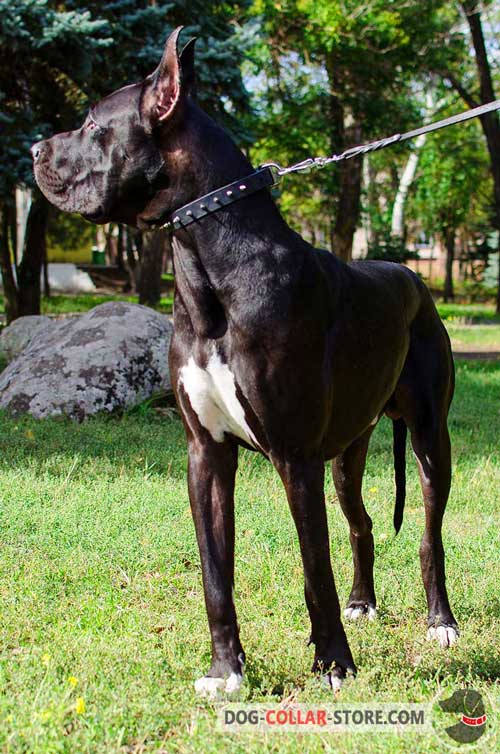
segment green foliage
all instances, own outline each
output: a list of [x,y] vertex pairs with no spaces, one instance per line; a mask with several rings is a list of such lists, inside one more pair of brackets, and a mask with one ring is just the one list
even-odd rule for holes
[[0,162],[0,198],[6,199],[16,183],[32,184],[32,167],[29,146],[55,129],[63,130],[74,125],[76,114],[82,103],[81,88],[91,74],[93,56],[98,49],[109,45],[109,26],[103,19],[93,18],[84,4],[78,9],[68,9],[49,0],[5,0],[1,2],[0,25],[0,95],[2,135],[2,158]]
[[[429,68],[442,57],[441,44],[445,36],[456,54],[465,50],[463,37],[449,30],[458,13],[448,2],[431,0],[403,3],[368,0],[361,7],[356,1],[332,2],[324,0],[287,0],[277,3],[266,0],[254,0],[252,11],[257,30],[253,52],[253,102],[260,121],[255,130],[257,139],[252,152],[256,162],[273,159],[286,165],[312,155],[330,154],[354,143],[344,134],[336,113],[342,110],[344,123],[355,122],[359,127],[363,141],[412,128],[422,120],[423,112],[416,84],[428,76]],[[319,227],[319,235],[328,238],[339,192],[338,171],[333,165],[322,171],[290,178],[282,184],[281,205],[288,220],[303,232]],[[405,160],[406,149],[396,147],[384,162],[397,166]],[[387,232],[388,212],[375,231]],[[378,212],[365,197],[365,208],[375,216]],[[387,186],[390,206],[395,189],[391,183]]]
[[[450,76],[455,76],[477,97],[477,72],[470,56],[468,31],[463,22],[460,3],[447,0],[366,0],[361,5],[353,0],[227,0],[219,2],[172,0],[104,0],[0,0],[0,127],[2,131],[0,169],[0,202],[11,201],[15,184],[32,184],[32,166],[28,148],[35,139],[79,125],[88,104],[125,83],[141,79],[156,67],[168,33],[179,24],[185,25],[183,41],[197,34],[198,92],[200,103],[246,147],[255,164],[275,160],[286,165],[312,155],[329,155],[359,140],[365,141],[417,126],[425,118],[424,93],[431,88],[440,102],[437,117],[456,113],[463,103],[450,95]],[[406,212],[409,243],[423,232],[435,236],[451,225],[467,233],[469,255],[491,253],[482,243],[488,235],[492,223],[491,182],[483,137],[478,122],[455,127],[429,137],[422,151],[419,169],[408,199]],[[286,178],[276,193],[287,220],[316,245],[329,246],[340,194],[339,168],[333,167]],[[371,239],[369,255],[403,261],[408,253],[388,239],[393,203],[400,177],[412,145],[398,145],[365,158],[372,180],[361,198],[363,218]],[[62,216],[51,224],[49,243],[58,249],[72,245],[81,226]],[[499,16],[488,10],[493,31]],[[360,130],[348,131],[352,122]],[[87,242],[87,230],[79,236]]]
[[[129,82],[140,79],[154,70],[159,61],[168,33],[179,24],[186,25],[185,36],[200,34],[199,55],[200,99],[210,112],[236,131],[236,114],[246,108],[246,96],[239,67],[244,48],[244,40],[235,33],[233,24],[246,5],[246,0],[207,4],[198,0],[187,5],[183,2],[115,0],[108,2],[71,0],[61,3],[45,0],[2,0],[0,18],[0,96],[3,157],[0,161],[0,196],[6,201],[17,183],[32,185],[32,168],[29,147],[33,142],[54,132],[74,128],[79,124],[90,102]],[[240,126],[240,137],[245,135]]]
[[[459,127],[444,129],[428,138],[421,155],[414,199],[410,207],[410,211],[428,233],[442,233],[447,228],[457,229],[461,225],[467,224],[470,230],[478,230],[488,227],[492,193],[491,177],[488,170],[488,162],[478,122],[474,121]],[[451,113],[451,109],[443,113],[443,117]],[[456,112],[456,104],[452,111]]]
[[[181,0],[161,0],[155,2],[128,0],[113,0],[106,2],[91,1],[83,3],[95,18],[105,19],[111,30],[111,45],[106,49],[98,52],[96,58],[96,75],[90,80],[86,91],[89,97],[99,98],[120,86],[143,78],[155,69],[160,59],[167,36],[178,25],[184,25],[183,41],[193,36],[198,37],[196,49],[199,100],[208,112],[241,137],[245,135],[235,116],[246,110],[247,98],[239,68],[245,49],[245,38],[235,27],[250,0],[226,0],[222,2],[204,2],[196,0],[186,3]],[[68,7],[82,7],[82,0],[67,0]]]
[[[401,94],[402,90],[408,92],[409,74],[420,75],[424,66],[427,72],[434,53],[432,43],[449,33],[451,12],[447,0],[429,0],[400,3],[393,0],[367,0],[362,6],[354,0],[341,1],[319,0],[288,0],[278,4],[268,0],[255,0],[254,10],[274,46],[273,58],[285,56],[287,52],[294,51],[309,65],[316,65],[326,69],[332,94],[340,99],[342,104],[363,120],[363,134],[368,137],[380,135],[380,128],[393,127],[395,119],[401,124],[408,106]],[[425,48],[426,60],[421,59]]]
[[[73,261],[77,258],[83,257],[84,261],[91,262],[91,247],[95,240],[95,226],[85,220],[79,216],[60,212],[54,209],[50,211],[47,233],[47,252],[49,261]],[[70,249],[73,256],[67,255]]]
[[394,238],[389,234],[384,235],[379,235],[376,242],[368,246],[367,258],[394,262],[403,263],[411,259],[417,259],[418,255],[415,251],[409,250],[402,239]]

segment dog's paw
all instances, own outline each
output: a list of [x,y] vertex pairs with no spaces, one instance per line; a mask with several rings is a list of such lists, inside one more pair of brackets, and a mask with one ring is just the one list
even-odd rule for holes
[[344,611],[344,617],[348,620],[357,620],[362,617],[367,617],[370,621],[375,619],[377,616],[376,606],[366,603],[361,605],[357,604],[348,606]]
[[338,668],[334,668],[333,670],[321,676],[321,680],[322,684],[335,693],[339,692],[344,682],[345,678],[345,672]]
[[459,632],[457,625],[452,626],[440,625],[438,627],[432,626],[429,627],[427,633],[427,641],[437,640],[442,648],[452,647],[458,640]]
[[195,681],[195,690],[198,695],[208,699],[215,700],[221,695],[230,695],[235,694],[240,688],[244,677],[240,674],[232,672],[227,678],[221,678],[205,676],[200,678]]
[[346,681],[351,681],[355,678],[357,671],[354,665],[346,669],[339,665],[334,665],[327,673],[323,672],[320,676],[321,684],[337,695],[340,691]]

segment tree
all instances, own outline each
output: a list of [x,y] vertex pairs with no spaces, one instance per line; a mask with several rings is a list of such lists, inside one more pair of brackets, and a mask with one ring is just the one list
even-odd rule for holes
[[146,305],[155,306],[160,302],[161,292],[161,280],[162,264],[164,248],[164,233],[160,231],[149,231],[142,234],[142,251],[141,267],[139,272],[137,288],[139,295],[139,303]]
[[[475,71],[468,65],[464,63],[464,54],[460,52],[455,42],[456,35],[451,35],[441,52],[442,56],[438,61],[436,70],[447,79],[453,88],[471,109],[496,99],[491,67],[489,62],[482,21],[482,7],[492,6],[491,2],[486,1],[481,3],[477,0],[463,0],[454,4],[457,11],[461,11],[467,22],[474,53]],[[493,194],[494,200],[492,217],[493,225],[498,231],[500,256],[500,121],[498,112],[492,112],[481,116],[480,120],[490,159],[490,170],[493,181]],[[497,312],[500,313],[500,262],[497,297]]]
[[[415,138],[410,145],[410,154],[402,171],[392,210],[391,225],[391,235],[395,238],[404,240],[405,236],[405,206],[408,195],[416,173],[420,153],[425,144],[428,135],[424,133]],[[432,114],[437,110],[437,106],[435,105],[432,91],[429,87],[426,92],[425,103],[425,120],[432,120]]]
[[479,126],[476,122],[471,122],[460,129],[444,130],[429,137],[421,154],[415,194],[412,207],[414,215],[427,233],[440,235],[446,250],[446,270],[444,288],[444,301],[454,298],[453,271],[456,244],[459,228],[466,228],[470,231],[486,226],[491,187],[491,183],[488,179],[488,169],[487,156],[478,138]]
[[[268,96],[268,108],[275,117],[277,100],[282,111],[280,125],[283,139],[289,139],[289,131],[283,131],[283,122],[288,125],[289,103],[292,96],[286,84],[286,70],[294,59],[298,58],[313,88],[321,89],[321,125],[317,141],[323,146],[327,139],[326,151],[338,153],[345,148],[394,130],[394,122],[401,130],[418,115],[413,105],[411,90],[415,77],[426,65],[423,54],[432,39],[446,27],[445,19],[439,10],[446,3],[430,0],[399,3],[382,0],[367,0],[361,5],[353,0],[334,2],[330,0],[288,0],[278,5],[268,0],[255,0],[254,13],[260,16],[262,25],[269,40],[267,66],[270,75],[276,82],[276,90]],[[328,210],[332,249],[345,260],[351,257],[353,236],[359,220],[361,195],[362,161],[360,157],[339,164],[338,172],[324,203]],[[302,134],[308,133],[317,121],[309,122],[310,112],[304,111],[300,120]],[[303,151],[295,159],[304,157]]]
[[[22,314],[38,313],[40,305],[39,282],[48,206],[33,184],[29,146],[37,140],[58,131],[72,129],[79,125],[90,102],[131,81],[139,80],[154,70],[161,56],[165,39],[172,28],[180,24],[186,24],[185,36],[200,33],[199,53],[200,95],[203,105],[241,139],[245,136],[236,115],[246,108],[246,96],[239,67],[244,48],[235,35],[235,21],[247,3],[243,0],[227,0],[221,3],[148,1],[116,0],[104,3],[93,0],[8,0],[0,0],[0,88],[2,140],[0,166],[0,223],[2,239],[1,260],[9,318]],[[16,226],[14,192],[17,185],[29,186],[33,191],[31,231],[27,235],[18,283],[9,272],[15,243],[12,229]]]
[[[0,99],[2,106],[0,120],[2,127],[0,170],[0,222],[3,228],[1,254],[8,319],[24,314],[34,314],[40,312],[40,275],[43,261],[48,204],[33,184],[29,145],[54,130],[62,130],[73,127],[81,100],[80,86],[89,74],[93,50],[106,43],[107,24],[101,20],[93,20],[87,10],[67,10],[47,0],[10,0],[1,4],[0,23]],[[12,258],[8,247],[15,248],[15,187],[21,184],[33,188],[33,195],[28,217],[24,248],[16,282],[11,271]]]
[[[492,77],[482,28],[480,6],[476,0],[468,0],[461,3],[462,9],[466,15],[474,48],[479,84],[480,101],[484,103],[494,100],[495,96]],[[499,234],[499,245],[498,250],[500,256],[500,123],[498,112],[492,112],[482,117],[481,122],[490,157],[490,168],[493,180],[495,201],[494,210],[494,222]],[[496,309],[500,315],[500,261],[499,270]],[[473,100],[469,99],[469,106],[473,105]],[[467,94],[463,91],[463,95]]]

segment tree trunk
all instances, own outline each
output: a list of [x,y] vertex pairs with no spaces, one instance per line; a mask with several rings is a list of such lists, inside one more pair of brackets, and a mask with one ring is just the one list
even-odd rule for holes
[[[481,103],[486,103],[496,99],[482,28],[481,15],[478,11],[467,14],[467,18],[471,32],[480,84],[480,95]],[[497,111],[483,115],[480,119],[486,139],[491,162],[491,170],[494,182],[495,200],[496,227],[500,230],[500,123]],[[463,6],[467,13],[467,2]]]
[[121,223],[118,227],[118,233],[116,255],[116,264],[121,273],[126,271],[124,258],[125,238],[125,228]]
[[496,314],[500,316],[500,230],[498,233],[497,245],[498,257],[498,284],[497,288],[496,307]]
[[13,272],[9,243],[9,221],[7,208],[4,206],[0,206],[0,267],[2,278],[6,317],[8,324],[18,317],[18,296],[16,283]]
[[128,227],[126,235],[126,256],[129,273],[130,287],[130,292],[133,293],[137,292],[138,281],[140,269],[140,262],[142,254],[142,232]]
[[41,292],[41,275],[46,246],[46,230],[48,214],[48,203],[40,192],[36,188],[33,192],[32,201],[28,217],[23,255],[18,272],[19,308],[19,316],[40,314]]
[[[480,100],[482,104],[495,100],[495,92],[483,32],[481,19],[480,6],[477,0],[468,0],[461,3],[469,26],[475,53],[475,57],[480,87]],[[481,117],[480,120],[485,137],[490,158],[490,167],[494,185],[494,223],[496,228],[500,233],[500,122],[498,112],[494,111]],[[462,86],[451,78],[451,82],[467,103],[471,107],[477,104]],[[500,314],[500,290],[498,296],[498,311]]]
[[31,189],[18,186],[15,189],[15,221],[16,243],[13,247],[16,266],[20,263],[25,243],[26,229],[32,198],[32,193]]
[[[335,220],[331,233],[331,242],[332,252],[345,261],[349,261],[352,256],[352,249],[354,234],[359,220],[362,177],[362,156],[339,163],[339,194],[336,207]],[[326,56],[325,65],[329,83],[329,105],[331,128],[330,141],[332,153],[337,153],[348,147],[361,143],[361,126],[355,116],[342,103],[342,94],[350,85],[347,79],[348,75],[336,59],[335,55],[331,54]]]
[[13,262],[14,264],[14,268],[17,273],[18,258],[17,235],[17,210],[15,200],[7,209],[9,232],[9,237],[10,242]]
[[[332,251],[344,261],[349,261],[352,257],[352,250],[354,234],[358,223],[360,212],[360,203],[362,176],[362,156],[339,163],[339,193],[336,210],[336,217],[332,235]],[[341,149],[358,144],[361,140],[361,127],[355,123],[343,128],[343,141]]]
[[51,295],[49,275],[49,265],[46,245],[46,241],[44,244],[43,269],[43,293],[45,297],[49,298]]
[[418,163],[420,151],[426,140],[426,134],[421,134],[416,139],[414,143],[414,148],[409,157],[401,177],[396,195],[393,208],[391,224],[391,235],[399,239],[403,239],[405,235],[405,207],[408,193],[414,179]]
[[148,231],[143,233],[141,266],[139,272],[137,289],[139,296],[139,303],[153,307],[157,305],[160,301],[161,295],[161,279],[163,248],[163,233],[160,231]]
[[446,270],[444,288],[444,302],[446,303],[454,299],[453,274],[453,267],[455,247],[455,229],[447,227],[444,231],[444,237],[446,249]]
[[[359,156],[339,163],[340,181],[340,191],[337,206],[336,218],[332,236],[332,251],[344,261],[349,261],[352,257],[353,238],[359,221],[363,158]],[[349,147],[361,143],[361,125],[353,124],[344,128],[344,146]]]

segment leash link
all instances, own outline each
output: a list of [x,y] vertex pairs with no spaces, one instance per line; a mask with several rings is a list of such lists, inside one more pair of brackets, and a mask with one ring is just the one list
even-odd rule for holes
[[258,166],[260,167],[256,170],[260,171],[266,169],[270,171],[274,179],[273,186],[279,183],[284,170],[287,171],[282,166],[275,162],[267,162]]

